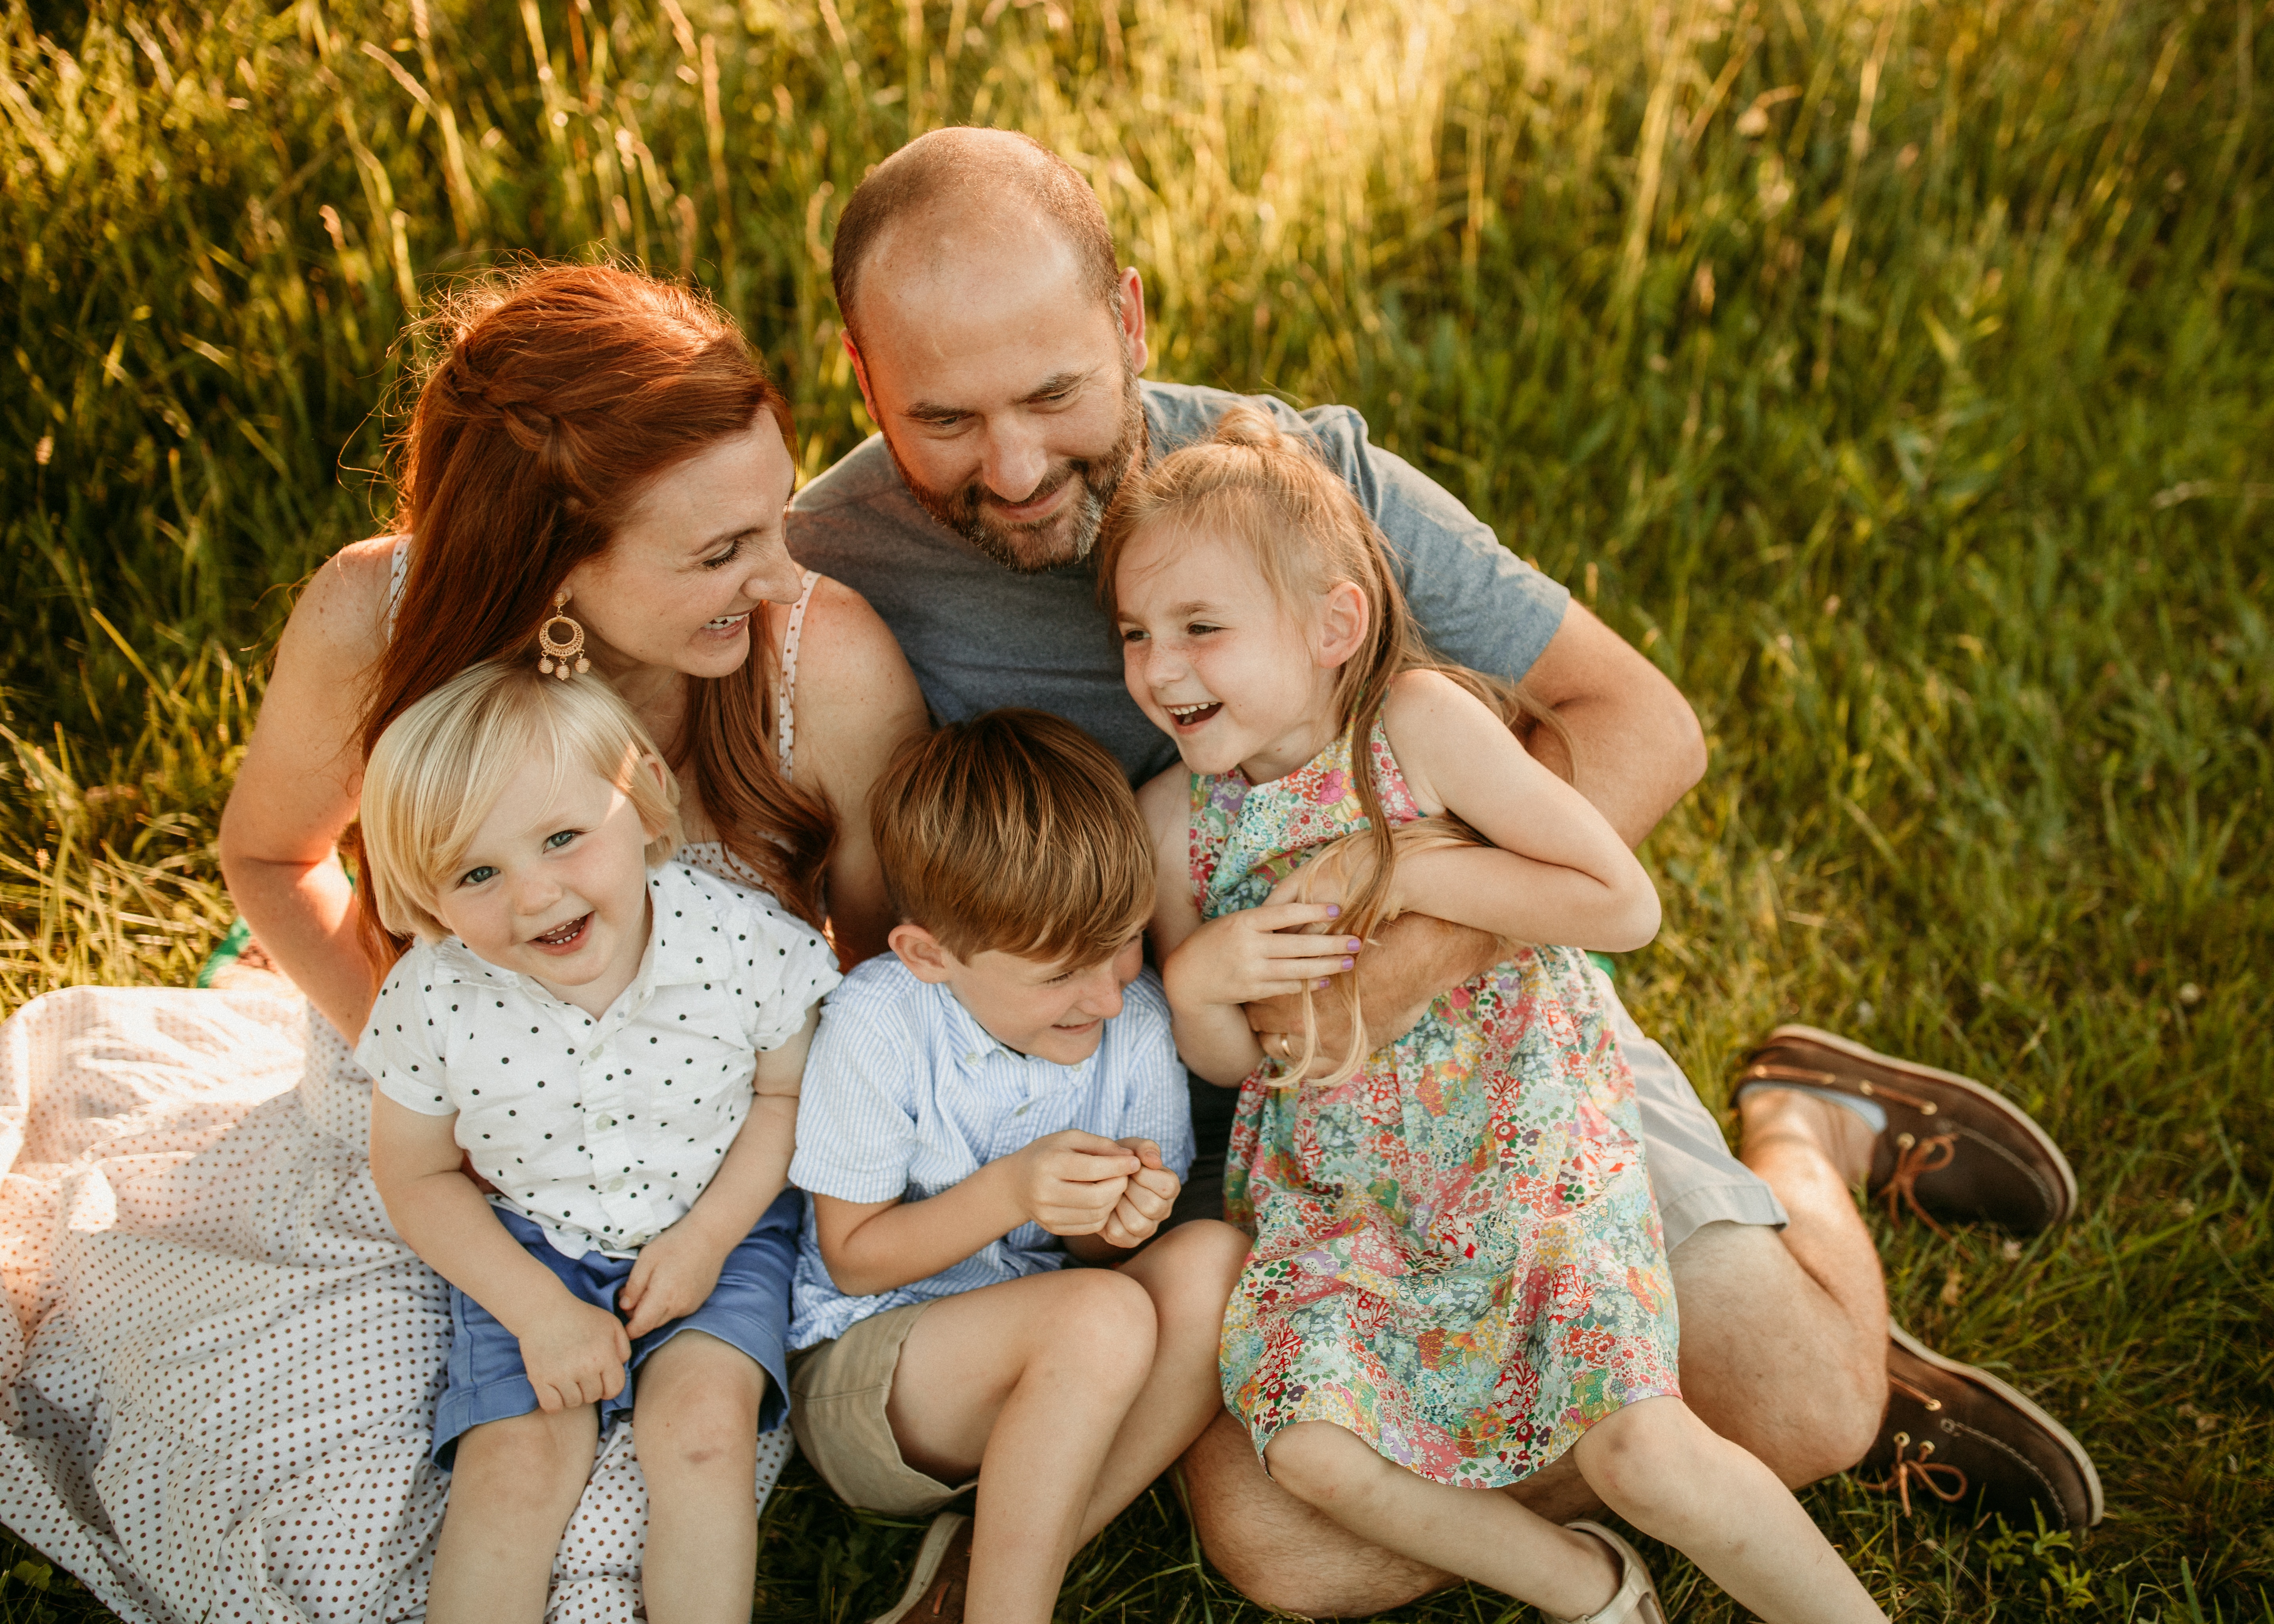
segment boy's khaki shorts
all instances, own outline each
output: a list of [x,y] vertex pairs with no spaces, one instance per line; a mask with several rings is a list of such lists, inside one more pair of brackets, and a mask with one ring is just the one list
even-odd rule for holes
[[886,1416],[887,1401],[902,1346],[929,1302],[892,1308],[858,1322],[840,1337],[790,1355],[790,1423],[800,1450],[833,1492],[850,1506],[883,1514],[927,1515],[977,1482],[951,1487],[908,1465],[902,1458]]

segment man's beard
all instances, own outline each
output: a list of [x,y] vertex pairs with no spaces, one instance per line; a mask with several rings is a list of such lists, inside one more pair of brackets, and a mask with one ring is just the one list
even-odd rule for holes
[[[1071,480],[1079,484],[1065,509],[1035,523],[1013,524],[989,519],[984,504],[989,492],[981,476],[952,493],[933,490],[916,481],[886,435],[887,449],[908,490],[935,521],[968,541],[992,561],[1018,574],[1039,574],[1088,557],[1116,492],[1145,445],[1146,427],[1137,374],[1125,365],[1121,420],[1115,445],[1100,458],[1070,459],[1059,464],[1021,501],[1031,501],[1053,493]],[[1054,528],[1062,533],[1059,540],[1044,539]]]

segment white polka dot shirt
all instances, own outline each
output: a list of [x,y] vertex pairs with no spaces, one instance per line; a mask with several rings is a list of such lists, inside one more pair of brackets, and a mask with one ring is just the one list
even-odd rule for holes
[[[850,1202],[927,1199],[1037,1139],[1074,1128],[1114,1139],[1141,1136],[1158,1143],[1164,1164],[1182,1179],[1195,1155],[1187,1079],[1175,1050],[1168,1005],[1156,974],[1148,969],[1126,989],[1123,1012],[1105,1023],[1098,1050],[1074,1067],[1016,1053],[992,1037],[944,985],[922,982],[890,953],[858,965],[825,1004],[801,1091],[793,1184]],[[1059,1239],[1029,1222],[945,1271],[888,1293],[855,1298],[838,1291],[825,1266],[809,1213],[793,1287],[793,1350],[840,1335],[862,1319],[895,1306],[944,1297],[1063,1266],[1066,1254]]]
[[649,871],[654,926],[634,982],[598,1018],[555,997],[533,979],[489,965],[455,937],[415,945],[387,979],[356,1056],[390,1100],[424,1115],[456,1115],[455,1138],[504,1204],[536,1222],[561,1253],[629,1256],[686,1214],[719,1166],[749,1111],[757,1052],[779,1047],[801,1031],[811,1006],[840,981],[831,949],[810,928],[748,891],[674,861]]

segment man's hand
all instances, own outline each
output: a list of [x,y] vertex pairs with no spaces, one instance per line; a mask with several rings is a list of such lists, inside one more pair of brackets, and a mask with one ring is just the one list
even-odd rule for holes
[[1101,1239],[1121,1249],[1133,1249],[1153,1236],[1169,1214],[1181,1189],[1181,1181],[1164,1167],[1157,1144],[1140,1137],[1118,1141],[1139,1158],[1141,1168],[1130,1176],[1121,1197],[1098,1234]]
[[631,1349],[626,1328],[612,1312],[569,1297],[564,1288],[556,1304],[550,1304],[517,1336],[525,1371],[541,1410],[551,1413],[614,1397],[621,1391]]
[[635,1265],[616,1298],[619,1311],[629,1317],[625,1333],[634,1340],[700,1307],[716,1289],[726,1254],[683,1218],[641,1248]]
[[[1367,1052],[1371,1053],[1412,1029],[1440,993],[1465,981],[1497,963],[1503,954],[1496,937],[1423,914],[1404,914],[1380,929],[1352,976],[1338,981],[1312,1000],[1319,1029],[1318,1051],[1307,1076],[1329,1076],[1348,1048],[1352,1028],[1348,990],[1355,981],[1366,1022]],[[1301,1052],[1305,1016],[1299,995],[1256,999],[1246,1003],[1245,1015],[1268,1056],[1279,1059]]]
[[1036,1139],[1007,1159],[1013,1195],[1025,1219],[1060,1237],[1097,1234],[1112,1217],[1133,1176],[1144,1166],[1140,1156],[1119,1143],[1078,1130],[1069,1130]]

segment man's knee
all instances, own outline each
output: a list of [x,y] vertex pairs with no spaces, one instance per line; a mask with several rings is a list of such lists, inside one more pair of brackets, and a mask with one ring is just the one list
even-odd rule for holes
[[1790,1486],[1797,1487],[1853,1467],[1871,1447],[1887,1402],[1884,1327],[1859,1326],[1817,1291],[1771,1229],[1718,1222],[1696,1230],[1671,1256],[1681,1323],[1681,1380],[1686,1402],[1713,1430],[1751,1451]]

